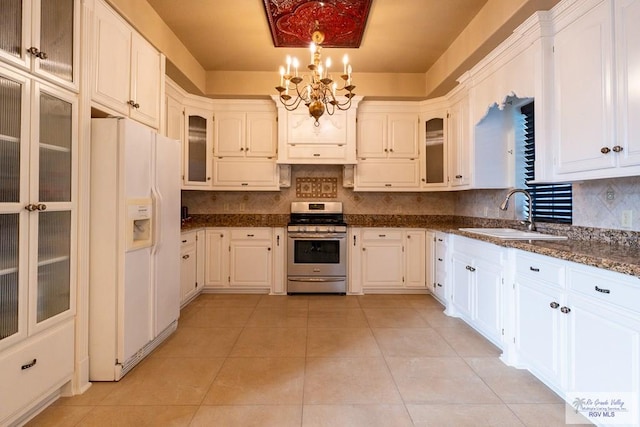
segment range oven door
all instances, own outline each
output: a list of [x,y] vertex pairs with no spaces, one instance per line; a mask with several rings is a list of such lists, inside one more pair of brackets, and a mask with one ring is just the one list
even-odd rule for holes
[[346,277],[346,233],[329,233],[325,234],[321,233],[316,234],[312,233],[288,233],[288,276],[305,277]]

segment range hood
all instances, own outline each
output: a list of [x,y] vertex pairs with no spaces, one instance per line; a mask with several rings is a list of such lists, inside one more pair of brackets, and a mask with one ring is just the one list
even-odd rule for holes
[[332,116],[326,112],[320,117],[316,127],[314,118],[310,116],[308,109],[303,103],[296,110],[288,111],[280,102],[278,96],[274,95],[273,97],[278,113],[278,157],[277,162],[283,164],[356,164],[356,125],[357,107],[362,98],[357,96],[352,99],[351,108],[345,111],[336,110]]

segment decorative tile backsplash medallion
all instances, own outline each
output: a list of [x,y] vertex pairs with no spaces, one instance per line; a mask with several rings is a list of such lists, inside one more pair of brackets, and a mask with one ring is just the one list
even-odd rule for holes
[[337,198],[337,178],[325,177],[296,177],[296,198],[317,198],[319,199],[328,198],[332,199]]

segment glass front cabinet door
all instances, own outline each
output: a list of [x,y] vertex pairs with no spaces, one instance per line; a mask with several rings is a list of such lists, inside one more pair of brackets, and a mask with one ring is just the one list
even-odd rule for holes
[[1,349],[74,314],[75,229],[76,141],[77,98],[72,94],[38,82],[33,82],[26,76],[0,67],[0,231],[0,345]]
[[185,162],[184,167],[184,171],[183,188],[201,189],[212,185],[213,128],[213,112],[194,109],[187,107],[185,110],[185,134],[187,141],[184,148],[185,152],[183,157]]
[[446,111],[439,113],[424,115],[421,123],[424,123],[424,135],[423,150],[421,150],[421,166],[422,164],[421,179],[423,188],[432,188],[445,187],[447,184],[446,156],[447,138]]
[[0,19],[0,59],[4,60],[63,86],[77,90],[78,53],[76,48],[79,37],[79,8],[76,0],[2,0]]

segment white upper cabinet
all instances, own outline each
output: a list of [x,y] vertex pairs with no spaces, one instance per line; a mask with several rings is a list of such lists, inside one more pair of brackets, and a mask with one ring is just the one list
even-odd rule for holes
[[471,142],[469,137],[468,98],[466,91],[456,93],[448,112],[448,141],[449,175],[448,179],[451,186],[456,187],[468,188],[472,181],[471,158]]
[[559,31],[554,37],[554,68],[555,122],[554,133],[557,146],[556,161],[556,172],[560,174],[613,167],[615,163],[615,155],[609,155],[614,144],[613,114],[613,102],[611,90],[612,68],[612,37],[610,4],[605,0]]
[[24,69],[55,83],[73,90],[78,90],[79,36],[79,2],[71,0],[3,0],[0,18],[0,59]]
[[185,141],[183,149],[183,189],[208,189],[212,184],[213,124],[213,112],[208,110],[190,107],[185,107],[184,131]]
[[94,50],[95,60],[95,79],[93,83],[92,99],[110,112],[123,114],[154,128],[159,128],[161,104],[164,80],[164,56],[134,30],[114,11],[100,0],[95,2],[95,26],[94,30],[95,46]]
[[275,112],[225,112],[216,112],[214,124],[214,154],[219,157],[252,157],[271,158],[275,157],[277,144],[277,124]]
[[418,146],[419,123],[418,112],[396,113],[366,112],[362,109],[367,107],[363,105],[358,116],[357,129],[357,153],[358,159],[375,158],[391,158],[414,159],[418,157]]
[[356,118],[357,110],[361,97],[355,97],[351,99],[351,107],[344,111],[336,109],[332,115],[325,111],[316,123],[310,115],[306,106],[302,105],[294,111],[288,111],[280,102],[277,96],[273,96],[278,112],[278,163],[287,164],[356,164]]
[[448,102],[440,97],[439,99],[429,101],[423,105],[421,114],[420,125],[422,127],[420,133],[420,145],[419,149],[420,157],[420,177],[421,185],[423,190],[431,190],[446,189],[448,186],[448,163],[447,163],[449,131],[448,114],[447,110]]
[[556,180],[572,180],[637,175],[640,171],[640,127],[632,117],[640,112],[640,96],[634,88],[633,80],[640,62],[640,49],[637,43],[640,32],[637,23],[640,18],[640,5],[638,1],[627,0],[619,1],[605,0],[579,3],[558,20],[560,29],[554,37],[554,134]]
[[376,102],[368,102],[360,105],[358,113],[357,126],[357,154],[358,162],[354,174],[354,190],[359,191],[417,191],[420,185],[419,138],[419,122],[418,105],[414,103]]
[[[616,154],[619,165],[623,167],[640,165],[640,123],[637,119],[640,115],[640,92],[638,88],[638,73],[640,69],[640,24],[640,1],[634,0],[619,0],[614,3],[615,7],[614,13],[616,48],[616,79],[618,83],[617,94],[618,115],[617,120],[617,137],[618,145],[624,149]],[[638,172],[629,171],[629,173],[637,176]],[[627,174],[622,167],[622,173]]]
[[214,114],[213,183],[213,190],[271,190],[275,191],[279,189],[279,169],[276,163],[277,135],[277,124],[276,113],[272,102],[253,101],[239,102],[231,102],[217,101]]

